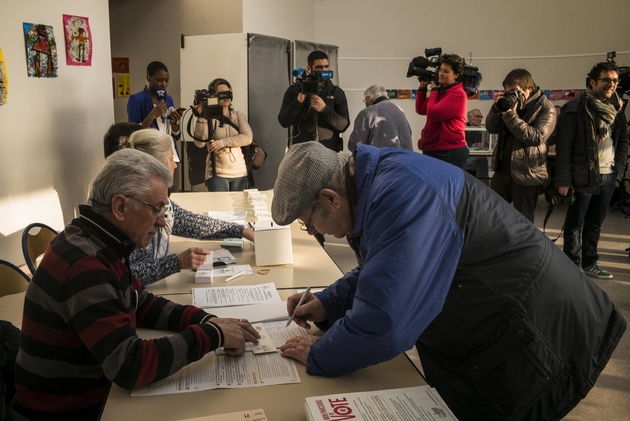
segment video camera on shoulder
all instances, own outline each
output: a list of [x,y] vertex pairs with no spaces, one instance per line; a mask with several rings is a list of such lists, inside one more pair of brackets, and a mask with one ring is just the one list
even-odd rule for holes
[[203,110],[200,116],[206,119],[219,118],[217,117],[223,116],[223,107],[217,103],[218,101],[226,99],[233,99],[233,95],[231,91],[226,91],[218,92],[212,89],[201,89],[195,91],[195,97],[194,95],[193,105],[196,106],[203,103]]
[[292,75],[297,78],[295,84],[299,85],[301,93],[307,96],[314,95],[318,95],[328,81],[333,78],[333,70],[314,71],[310,73],[306,73],[305,69],[301,68],[297,68],[292,71]]
[[[425,57],[420,56],[414,57],[409,64],[406,77],[411,77],[416,76],[420,82],[433,82],[439,85],[437,70],[441,64],[442,48],[437,46],[436,48],[429,48],[425,49]],[[464,90],[468,97],[475,95],[482,80],[482,76],[477,67],[466,64],[465,60],[463,57],[464,69],[461,79]]]

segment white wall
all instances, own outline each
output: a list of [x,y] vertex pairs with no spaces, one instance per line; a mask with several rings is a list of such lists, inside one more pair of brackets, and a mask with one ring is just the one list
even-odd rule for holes
[[[0,19],[0,44],[7,64],[9,80],[9,103],[0,107],[0,180],[0,258],[20,264],[24,261],[21,250],[21,229],[31,222],[48,222],[60,229],[73,218],[78,204],[85,202],[90,182],[103,164],[102,136],[113,121],[108,0],[81,1],[77,0],[35,0],[27,2],[15,0],[2,0]],[[23,22],[52,25],[58,46],[58,78],[27,78]],[[72,14],[89,18],[93,40],[92,66],[66,66],[62,14]],[[53,198],[56,193],[60,199],[57,204]]]
[[[346,92],[352,121],[363,106],[363,90],[376,82],[388,88],[417,88],[417,78],[406,78],[407,65],[412,57],[424,54],[424,48],[442,47],[445,52],[456,53],[468,59],[469,52],[473,53],[473,65],[478,66],[483,76],[482,89],[501,89],[501,81],[510,70],[520,67],[528,69],[542,89],[583,88],[586,74],[595,63],[604,60],[606,52],[617,50],[619,64],[630,65],[630,46],[627,41],[627,23],[630,19],[629,0],[605,0],[595,3],[584,0],[531,0],[525,3],[512,0],[488,0],[473,2],[454,0],[428,2],[408,1],[351,0],[317,0],[315,4],[315,41],[339,45],[339,63],[340,85]],[[405,111],[412,127],[414,139],[418,139],[425,119],[415,114],[413,100],[396,101]],[[493,101],[470,101],[471,108],[479,108],[486,114]],[[343,136],[347,141],[352,125]]]
[[243,32],[250,33],[255,33],[294,40],[301,40],[314,41],[315,31],[315,21],[314,16],[315,0],[242,0],[243,6]]
[[[192,104],[192,98],[180,98],[180,35],[201,35],[243,32],[242,21],[242,2],[238,0],[114,0],[110,0],[111,36],[112,55],[118,57],[128,57],[130,61],[131,89],[133,93],[140,91],[144,88],[146,80],[146,66],[153,61],[161,61],[169,68],[170,82],[166,92],[173,97],[176,106],[186,107]],[[116,122],[127,121],[126,107],[127,98],[114,99],[115,117]]]

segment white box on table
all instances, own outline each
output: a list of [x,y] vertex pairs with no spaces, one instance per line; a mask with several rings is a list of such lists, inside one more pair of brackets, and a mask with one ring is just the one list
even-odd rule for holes
[[258,220],[254,226],[254,237],[256,264],[258,266],[268,266],[286,264],[293,264],[293,259],[291,233],[290,226],[282,226],[277,224],[271,220]]

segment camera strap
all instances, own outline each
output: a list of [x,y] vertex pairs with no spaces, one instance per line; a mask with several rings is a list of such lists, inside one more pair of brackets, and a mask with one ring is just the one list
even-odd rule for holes
[[210,133],[208,133],[208,138],[204,139],[202,139],[195,137],[192,131],[191,132],[192,120],[193,114],[191,114],[188,120],[187,125],[187,132],[190,137],[197,141],[202,142],[206,142],[206,143],[210,141]]
[[[543,228],[543,234],[545,234],[545,230],[547,222],[553,211],[555,207],[554,203],[549,203],[547,212],[544,219]],[[562,234],[564,227],[564,223],[558,235],[555,239],[551,239],[552,242],[556,242],[560,237]]]
[[[545,234],[545,230],[547,222],[553,211],[556,205],[552,202],[550,203],[549,203],[547,212],[544,219],[543,226],[543,234]],[[552,242],[556,242],[559,239],[563,232],[564,228],[564,222],[563,224],[558,235],[555,239],[551,239]],[[572,206],[572,203],[569,203],[569,206]]]

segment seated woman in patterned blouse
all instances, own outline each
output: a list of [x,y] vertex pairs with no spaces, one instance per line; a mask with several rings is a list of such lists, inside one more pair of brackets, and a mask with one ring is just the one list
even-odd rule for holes
[[[197,269],[205,260],[205,256],[210,252],[202,248],[192,247],[178,254],[168,254],[170,234],[174,235],[203,240],[212,240],[243,237],[249,240],[253,240],[253,230],[242,225],[211,218],[185,210],[170,200],[170,209],[165,213],[166,225],[153,238],[147,248],[137,249],[131,254],[130,265],[133,275],[139,278],[145,286],[185,269]],[[170,136],[153,129],[142,129],[141,125],[134,123],[118,123],[111,126],[104,138],[105,158],[119,149],[128,148],[138,149],[153,156],[165,165],[173,173],[177,165],[173,159],[173,151]]]

